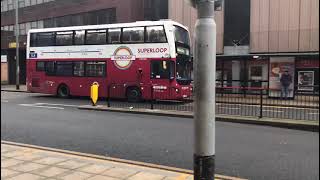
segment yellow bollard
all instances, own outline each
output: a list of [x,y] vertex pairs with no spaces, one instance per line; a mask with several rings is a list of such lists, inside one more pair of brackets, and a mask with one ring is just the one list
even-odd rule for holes
[[93,106],[97,106],[96,105],[98,98],[98,89],[99,85],[98,82],[94,82],[91,86],[91,90],[90,94],[91,100]]

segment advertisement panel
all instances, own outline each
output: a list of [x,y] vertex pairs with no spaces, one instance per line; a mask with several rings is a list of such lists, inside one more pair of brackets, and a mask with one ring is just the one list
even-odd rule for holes
[[7,61],[7,55],[1,55],[1,63],[6,63]]
[[295,61],[294,57],[272,57],[270,58],[269,79],[269,97],[293,98],[294,96],[294,89]]
[[314,71],[298,71],[298,90],[303,91],[312,91],[314,90],[313,85],[314,87]]

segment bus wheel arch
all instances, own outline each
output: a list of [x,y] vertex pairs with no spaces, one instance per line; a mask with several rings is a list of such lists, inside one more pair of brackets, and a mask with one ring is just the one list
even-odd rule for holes
[[61,83],[61,85],[60,83],[57,89],[57,96],[61,98],[69,98],[70,96],[70,88],[65,83]]
[[141,101],[142,97],[142,94],[140,88],[136,86],[129,86],[128,88],[127,86],[126,92],[126,96],[128,101],[131,102],[137,102]]

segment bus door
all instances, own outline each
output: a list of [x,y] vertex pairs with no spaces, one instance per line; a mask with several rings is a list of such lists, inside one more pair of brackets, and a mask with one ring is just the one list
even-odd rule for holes
[[151,66],[151,82],[153,86],[153,98],[156,99],[171,99],[172,92],[171,83],[174,79],[174,63],[173,61],[163,60],[152,60],[151,62],[150,60]]

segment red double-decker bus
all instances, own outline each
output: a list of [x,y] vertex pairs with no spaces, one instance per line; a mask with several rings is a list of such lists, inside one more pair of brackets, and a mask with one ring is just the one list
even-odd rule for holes
[[48,94],[55,94],[61,97],[78,96],[90,96],[90,87],[93,82],[99,82],[99,97],[108,97],[127,98],[131,101],[137,101],[143,99],[151,99],[153,95],[158,99],[171,99],[176,100],[190,97],[192,92],[191,79],[192,61],[190,55],[190,39],[188,29],[179,23],[169,20],[164,20],[160,21],[145,21],[130,23],[99,25],[81,26],[38,29],[33,29],[28,32],[27,53],[27,87],[28,91]]

